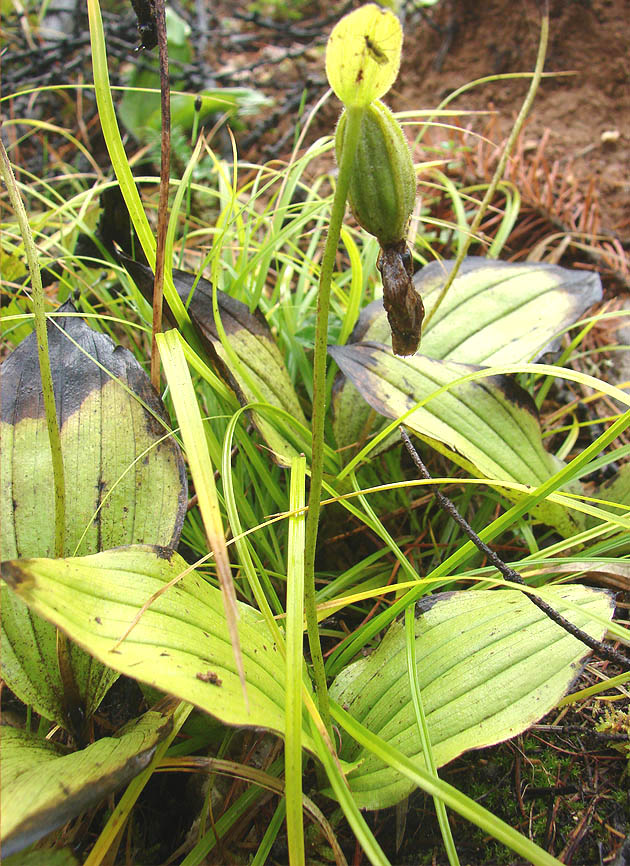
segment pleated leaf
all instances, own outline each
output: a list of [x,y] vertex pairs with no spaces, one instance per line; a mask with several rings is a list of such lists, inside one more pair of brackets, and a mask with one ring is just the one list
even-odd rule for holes
[[[423,331],[419,350],[428,357],[471,364],[494,365],[535,361],[544,353],[559,349],[559,334],[602,297],[601,281],[597,273],[569,270],[555,265],[535,263],[517,264],[469,256],[463,263],[457,276],[435,315]],[[336,384],[334,429],[338,447],[347,446],[359,440],[371,410],[364,404],[352,383],[341,377]],[[391,345],[390,328],[380,299],[364,307],[349,342],[374,342]],[[432,262],[414,276],[414,287],[421,293],[428,318],[439,294],[453,266],[453,262]]]
[[[421,435],[442,443],[476,467],[486,477],[538,486],[556,472],[560,463],[544,449],[536,408],[528,394],[508,376],[490,376],[482,379],[455,385],[414,411],[405,420],[404,424]],[[396,419],[442,387],[480,368],[456,363],[434,360],[421,355],[405,358],[396,357],[381,344],[359,343],[343,347],[330,347],[329,352],[369,405],[382,415]],[[534,513],[566,536],[575,533],[582,525],[566,510],[551,503],[542,503]]]
[[[1,816],[2,854],[6,856],[21,850],[88,809],[128,782],[148,765],[159,741],[168,734],[171,727],[171,712],[153,710],[127,726],[116,736],[103,738],[82,750],[70,753],[66,750],[23,730],[4,728],[0,745],[2,761],[2,794],[3,806]],[[51,852],[48,860],[42,859],[41,863],[54,863]],[[75,861],[60,860],[60,864]]]
[[[173,547],[179,541],[187,500],[186,471],[179,448],[170,436],[166,414],[144,371],[128,350],[115,346],[110,338],[91,329],[68,301],[59,311],[64,315],[48,322],[49,349],[63,454],[66,491],[65,552],[90,553],[124,544],[149,542]],[[2,365],[0,433],[2,439],[0,513],[2,529],[1,552],[4,559],[52,555],[54,546],[54,491],[49,443],[44,412],[35,335],[28,336]],[[76,728],[71,719],[72,713],[90,717],[116,676],[74,646],[70,648],[70,659],[81,705],[69,706],[59,671],[55,629],[32,614],[20,600],[2,589],[2,675],[9,687],[38,713],[68,728]]]
[[[176,584],[165,589],[165,585],[188,568],[184,560],[171,550],[146,546],[124,547],[87,557],[61,560],[47,559],[19,560],[2,564],[2,576],[31,609],[60,627],[78,645],[118,671],[197,706],[226,724],[265,728],[283,734],[285,723],[285,671],[283,659],[259,613],[248,605],[239,604],[239,627],[249,706],[245,703],[224,614],[221,592],[194,572],[185,575]],[[165,591],[151,603],[122,642],[118,643],[133,623],[142,606],[161,590]],[[311,743],[305,733],[305,744]]]
[[[466,751],[497,743],[523,732],[555,706],[577,676],[589,649],[549,619],[521,591],[500,589],[445,593],[430,597],[417,606],[415,632],[418,677],[436,766],[442,766]],[[403,622],[394,623],[375,652],[344,669],[331,686],[331,697],[368,729],[423,766],[422,750],[410,690]],[[369,752],[348,739],[342,745],[341,758],[359,763],[348,778],[358,807],[378,809],[397,804],[412,791],[414,785]],[[602,638],[613,611],[612,597],[605,592],[576,585],[549,588],[544,596],[562,615],[597,639]]]

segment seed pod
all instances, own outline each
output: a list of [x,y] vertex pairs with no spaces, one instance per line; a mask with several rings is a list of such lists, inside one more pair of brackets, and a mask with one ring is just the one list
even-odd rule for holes
[[[379,100],[368,105],[363,117],[360,137],[350,180],[349,199],[353,213],[359,225],[377,238],[383,247],[399,242],[405,238],[409,219],[415,203],[416,191],[415,173],[409,149],[401,127],[387,107]],[[344,110],[337,127],[335,141],[337,160],[340,164],[346,123],[346,114]]]

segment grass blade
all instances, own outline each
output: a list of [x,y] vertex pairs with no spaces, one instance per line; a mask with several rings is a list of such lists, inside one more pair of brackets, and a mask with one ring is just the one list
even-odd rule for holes
[[219,580],[223,595],[226,617],[238,670],[246,702],[246,684],[237,626],[238,613],[236,597],[226,545],[213,469],[197,400],[182,346],[182,340],[178,332],[172,330],[157,336],[158,347],[169,386],[190,468],[209,545],[214,554]]

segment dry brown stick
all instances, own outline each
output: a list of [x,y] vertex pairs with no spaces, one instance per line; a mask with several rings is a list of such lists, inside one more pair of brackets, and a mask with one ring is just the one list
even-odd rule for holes
[[167,229],[169,180],[170,174],[170,101],[168,55],[164,0],[152,0],[154,4],[157,29],[160,76],[161,102],[161,161],[156,258],[153,298],[151,361],[151,381],[156,390],[160,390],[160,362],[156,336],[162,329],[162,316],[165,244]]

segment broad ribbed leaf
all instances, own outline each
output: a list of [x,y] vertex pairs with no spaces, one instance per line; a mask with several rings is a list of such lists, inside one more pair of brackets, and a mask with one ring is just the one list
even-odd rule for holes
[[224,614],[221,592],[195,573],[189,573],[152,602],[125,639],[117,645],[147,600],[188,568],[179,555],[168,549],[137,546],[108,551],[92,556],[65,560],[43,559],[20,560],[2,564],[2,576],[31,608],[63,630],[72,640],[106,664],[131,677],[193,704],[227,724],[260,727],[284,733],[285,677],[284,661],[258,612],[247,605],[239,604],[239,630],[247,685],[248,707],[243,694]]
[[[561,331],[581,317],[586,310],[603,297],[600,276],[593,272],[569,270],[556,265],[541,263],[513,263],[470,257],[464,261],[457,276],[423,336],[422,351],[431,357],[485,365],[496,365],[532,361],[544,353],[558,351]],[[414,281],[416,289],[422,294],[428,317],[454,262],[435,262],[419,271]]]
[[[446,296],[422,333],[421,352],[429,357],[483,365],[495,365],[536,361],[543,353],[558,351],[561,331],[580,318],[589,307],[601,300],[602,288],[599,274],[587,271],[574,271],[546,263],[512,263],[468,256],[464,261]],[[413,284],[423,298],[427,319],[454,264],[451,260],[430,263],[415,274]],[[377,300],[363,309],[351,338],[351,342],[372,341],[388,344],[389,328],[381,300]]]
[[[527,393],[506,376],[495,376],[455,385],[435,398],[431,396],[440,388],[480,368],[451,362],[439,361],[419,355],[408,358],[394,357],[390,350],[378,344],[360,343],[343,347],[330,347],[329,351],[343,372],[358,389],[364,399],[379,413],[391,418],[398,418],[425,399],[425,404],[406,418],[404,423],[419,434],[442,443],[474,465],[484,475],[491,478],[538,486],[557,471],[558,461],[544,449],[535,405]],[[564,534],[573,534],[581,525],[564,508],[544,502],[534,513]]]
[[[124,544],[147,542],[176,546],[185,514],[187,491],[185,468],[179,448],[171,437],[164,409],[143,370],[128,350],[115,346],[110,338],[89,328],[69,301],[59,311],[68,314],[48,322],[49,349],[63,453],[66,493],[65,552],[89,553]],[[54,514],[52,469],[34,333],[24,340],[2,366],[0,433],[2,442],[0,511],[2,559],[52,555],[54,544]],[[75,713],[90,717],[116,676],[75,647],[70,647],[71,662],[81,706],[68,706],[59,671],[55,629],[31,614],[24,603],[2,589],[2,674],[9,687],[38,713],[66,727],[77,727],[69,718]]]
[[[307,424],[284,361],[263,315],[250,313],[246,305],[221,291],[217,291],[217,300],[221,321],[231,348],[237,357],[238,364],[233,363],[221,341],[215,325],[212,303],[212,284],[203,278],[197,279],[194,274],[174,269],[173,274],[174,285],[184,303],[208,353],[217,366],[222,376],[234,391],[242,405],[253,402],[263,402],[284,410],[303,425]],[[293,457],[308,447],[309,443],[301,439],[299,433],[285,428],[280,432],[277,421],[254,410],[252,418],[275,458],[282,465],[290,466]],[[153,272],[146,266],[121,254],[121,260],[146,298],[151,299],[153,290]],[[165,307],[167,318],[175,326],[174,319]]]
[[[521,591],[501,589],[445,593],[431,597],[418,604],[415,631],[418,678],[436,766],[442,766],[467,750],[491,745],[519,734],[553,708],[577,676],[588,649],[542,613]],[[410,690],[403,622],[394,623],[375,652],[347,667],[331,686],[331,697],[366,727],[409,757],[423,764],[422,751]],[[397,803],[411,792],[413,784],[349,739],[342,744],[341,758],[360,763],[347,777],[358,806],[377,810]],[[544,597],[564,616],[591,635],[600,640],[613,611],[612,597],[604,592],[579,586],[548,587]]]
[[1,831],[3,856],[7,856],[22,849],[91,807],[128,782],[150,762],[157,743],[167,735],[171,727],[171,712],[148,711],[135,722],[128,725],[114,737],[104,737],[81,751],[71,753],[23,730],[4,728],[0,745],[2,760],[2,796]]
[[[535,263],[518,264],[471,257],[463,261],[459,272],[437,312],[423,331],[419,350],[428,357],[470,364],[493,365],[535,361],[545,352],[556,351],[559,347],[559,334],[602,297],[601,279],[593,272],[573,271],[554,265]],[[336,384],[334,429],[338,447],[348,446],[360,439],[369,415],[369,408],[364,405],[352,383],[341,377]],[[390,328],[380,298],[363,309],[349,343],[374,342],[391,345]],[[428,318],[440,291],[453,266],[453,262],[432,262],[414,276],[414,287],[421,293]]]

